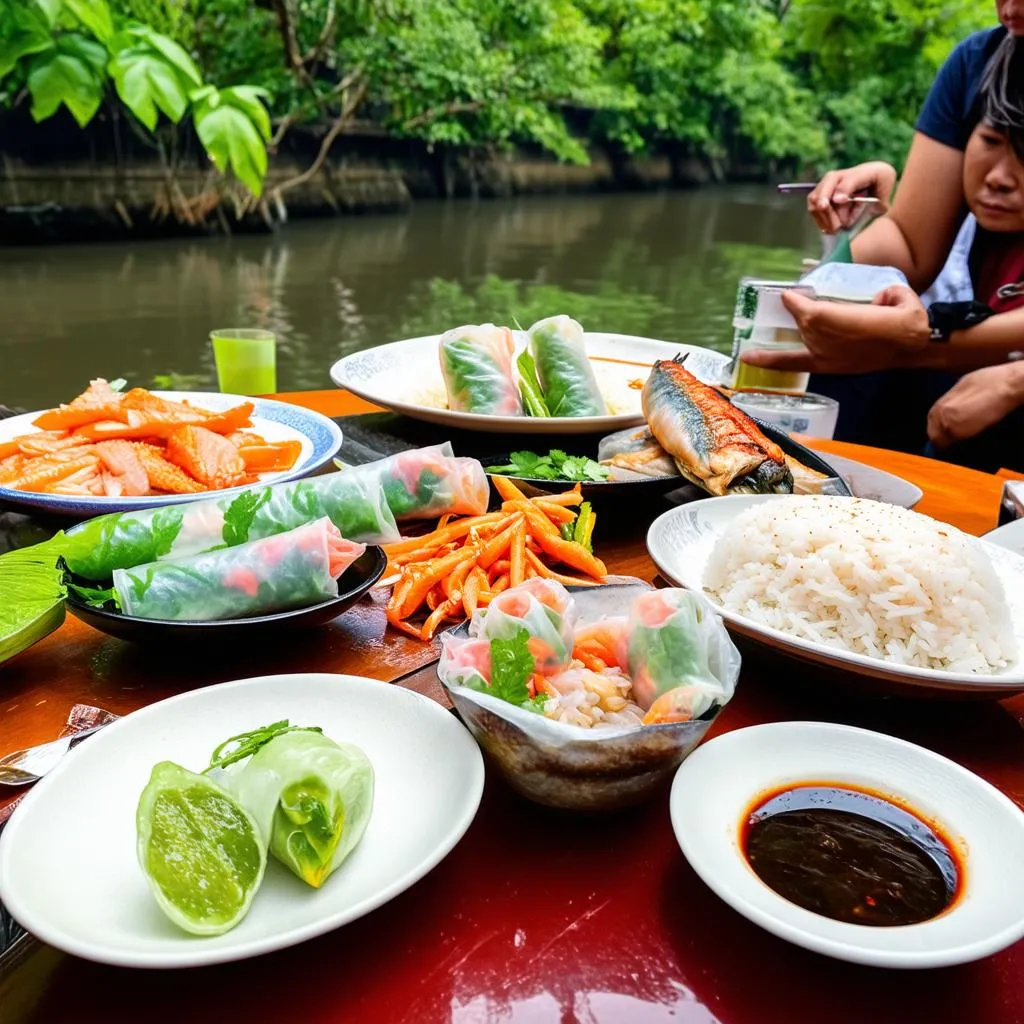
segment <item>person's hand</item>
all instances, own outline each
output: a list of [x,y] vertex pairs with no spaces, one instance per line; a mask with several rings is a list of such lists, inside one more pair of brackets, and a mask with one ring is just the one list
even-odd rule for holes
[[1024,363],[1009,363],[982,368],[966,375],[933,405],[928,415],[927,428],[929,439],[939,448],[945,448],[956,442],[971,438],[997,423],[1024,402]]
[[743,353],[742,362],[771,369],[796,372],[855,373],[894,368],[905,364],[908,355],[927,346],[930,334],[927,312],[914,292],[906,286],[890,286],[881,292],[866,306],[811,299],[792,291],[783,293],[782,302],[794,318],[807,349],[777,351],[756,349]]
[[[880,216],[886,213],[897,181],[897,171],[890,165],[881,161],[874,161],[827,173],[807,197],[807,210],[824,233],[833,234],[842,229],[850,227],[865,215]],[[875,204],[852,203],[850,199],[859,194],[874,197],[880,201]]]

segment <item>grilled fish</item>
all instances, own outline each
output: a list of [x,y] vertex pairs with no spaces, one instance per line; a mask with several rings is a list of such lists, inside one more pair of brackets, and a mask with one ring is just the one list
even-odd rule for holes
[[673,458],[680,474],[714,495],[745,493],[793,493],[793,477],[781,449],[764,435],[753,421],[718,392],[700,381],[684,368],[678,355],[674,360],[660,360],[655,363],[642,392],[643,410],[650,430],[659,443]]

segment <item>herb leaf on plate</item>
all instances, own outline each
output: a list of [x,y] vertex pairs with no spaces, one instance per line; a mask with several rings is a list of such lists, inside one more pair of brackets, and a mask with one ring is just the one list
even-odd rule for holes
[[546,456],[529,451],[519,451],[510,453],[510,464],[487,466],[487,472],[543,480],[566,480],[572,482],[599,482],[607,480],[610,471],[599,463],[585,456],[571,456],[559,449],[553,449]]
[[505,640],[495,638],[490,641],[491,675],[489,693],[514,705],[534,710],[530,705],[531,699],[527,684],[535,670],[535,660],[529,649],[530,633],[524,628],[520,628],[511,639]]

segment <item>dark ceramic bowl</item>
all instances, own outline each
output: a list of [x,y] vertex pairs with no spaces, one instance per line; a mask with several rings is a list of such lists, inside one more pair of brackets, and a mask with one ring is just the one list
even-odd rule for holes
[[[494,697],[461,686],[444,687],[462,719],[495,768],[513,789],[534,802],[562,809],[585,812],[608,811],[638,803],[652,795],[699,744],[722,708],[716,706],[698,720],[611,732],[607,736],[555,722],[514,707]],[[594,588],[570,587],[583,623],[626,611],[636,594],[652,588],[640,580],[630,580]],[[468,636],[468,622],[448,632],[450,636]]]
[[[640,503],[658,498],[675,491],[682,492],[672,500],[678,503],[707,497],[707,492],[680,476],[643,477],[635,474],[631,479],[582,482],[582,498],[600,508],[613,503],[620,506],[625,502]],[[849,496],[851,492],[837,471],[819,454],[793,440],[788,434],[772,424],[755,420],[765,435],[779,445],[784,453],[794,458],[808,468],[834,479],[830,493]],[[529,498],[548,493],[559,493],[573,488],[576,483],[563,480],[548,480],[509,474],[500,474],[513,481]],[[596,458],[596,444],[591,444],[588,449],[585,443],[565,445],[570,454]],[[480,459],[484,466],[508,465],[511,453],[506,452]]]
[[220,644],[235,643],[258,644],[266,637],[272,639],[287,631],[324,625],[342,614],[364,596],[381,577],[386,569],[387,559],[381,547],[368,547],[364,554],[351,565],[339,579],[337,597],[306,607],[260,616],[209,621],[182,621],[146,619],[126,615],[111,607],[96,608],[88,605],[72,593],[68,593],[67,606],[73,615],[97,629],[117,638],[133,642],[159,644],[216,642]]

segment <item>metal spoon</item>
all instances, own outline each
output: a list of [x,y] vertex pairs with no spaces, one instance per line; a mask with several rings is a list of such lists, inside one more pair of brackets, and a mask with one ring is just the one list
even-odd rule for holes
[[19,787],[32,784],[52,770],[65,754],[85,738],[105,727],[105,722],[47,743],[17,751],[0,757],[0,786]]

